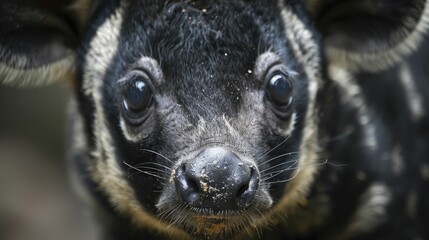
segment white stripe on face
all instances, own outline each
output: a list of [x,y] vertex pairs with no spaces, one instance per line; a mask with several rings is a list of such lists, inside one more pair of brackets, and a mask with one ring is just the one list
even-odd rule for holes
[[108,196],[110,201],[117,210],[130,216],[136,225],[140,226],[153,228],[160,231],[167,232],[182,239],[187,239],[186,235],[181,231],[160,222],[143,208],[138,201],[132,188],[128,183],[124,176],[115,154],[115,144],[107,126],[106,115],[102,103],[103,98],[102,94],[103,82],[107,70],[118,49],[120,31],[123,21],[123,15],[127,6],[127,2],[123,2],[116,10],[100,27],[91,42],[89,50],[86,57],[86,65],[84,69],[84,87],[85,94],[93,99],[95,108],[94,123],[94,134],[96,138],[96,149],[92,154],[95,159],[95,163],[91,167],[92,177],[100,186]]
[[278,5],[280,7],[286,33],[286,37],[292,48],[294,54],[300,64],[303,68],[308,78],[308,108],[304,119],[305,121],[303,133],[302,143],[300,147],[300,157],[298,161],[298,165],[295,178],[288,182],[286,191],[287,195],[284,196],[273,210],[272,213],[284,212],[286,208],[291,208],[300,202],[304,201],[310,187],[314,180],[314,175],[317,170],[317,163],[319,156],[318,136],[317,125],[317,116],[315,107],[316,95],[318,87],[321,83],[321,73],[320,69],[321,65],[320,48],[314,38],[313,34],[305,25],[288,7],[284,5],[283,1],[279,0]]

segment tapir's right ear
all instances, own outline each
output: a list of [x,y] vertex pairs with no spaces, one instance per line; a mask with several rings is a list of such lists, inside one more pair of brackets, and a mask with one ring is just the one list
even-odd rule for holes
[[73,78],[75,61],[75,50],[79,41],[81,29],[89,11],[84,9],[90,7],[90,0],[78,0],[79,3],[63,3],[66,1],[38,0],[17,0],[13,1],[3,1],[0,4],[0,83],[24,86],[31,86],[45,84],[61,80]]

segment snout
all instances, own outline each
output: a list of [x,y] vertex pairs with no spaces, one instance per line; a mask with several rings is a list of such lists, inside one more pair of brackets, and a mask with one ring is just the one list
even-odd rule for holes
[[185,204],[193,208],[218,212],[239,211],[244,209],[250,205],[254,199],[257,190],[259,186],[259,174],[253,164],[242,161],[236,154],[222,147],[215,147],[202,150],[197,156],[190,160],[185,162],[178,167],[175,172],[175,184],[177,193]]

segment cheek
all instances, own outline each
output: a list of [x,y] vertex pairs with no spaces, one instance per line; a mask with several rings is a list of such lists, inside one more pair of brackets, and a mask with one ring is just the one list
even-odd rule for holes
[[135,193],[137,199],[142,206],[153,215],[156,215],[157,211],[156,205],[165,184],[166,174],[160,173],[161,169],[156,169],[156,165],[150,164],[146,166],[142,166],[138,164],[132,167],[127,166],[123,168],[124,173],[129,176],[127,178],[129,184],[133,189]]

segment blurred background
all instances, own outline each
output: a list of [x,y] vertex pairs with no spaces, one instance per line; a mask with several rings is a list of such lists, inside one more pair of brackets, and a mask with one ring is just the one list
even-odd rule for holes
[[65,136],[67,120],[66,116],[68,99],[71,93],[67,87],[58,85],[44,87],[20,89],[14,87],[0,86],[0,240],[88,240],[93,239],[94,233],[93,228],[82,205],[74,195],[69,182],[65,156],[66,156]]

